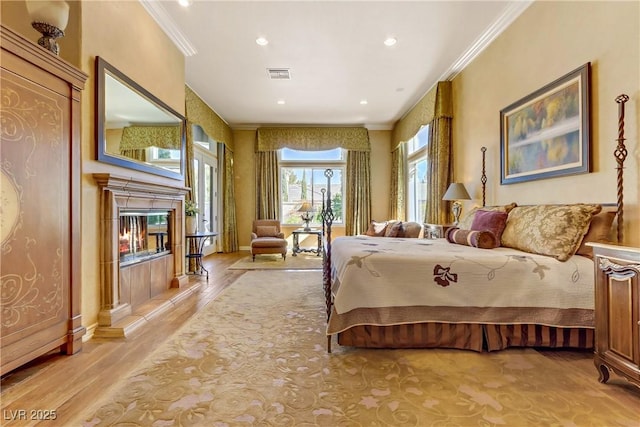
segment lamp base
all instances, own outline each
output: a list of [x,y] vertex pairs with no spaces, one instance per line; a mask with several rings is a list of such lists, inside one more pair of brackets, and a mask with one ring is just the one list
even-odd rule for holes
[[64,32],[58,28],[52,25],[42,22],[33,22],[31,26],[43,35],[38,41],[39,45],[52,52],[58,56],[60,48],[56,40],[57,39],[64,36]]
[[452,205],[452,211],[454,218],[454,225],[457,226],[459,222],[459,218],[462,210],[462,206],[460,202],[456,201],[454,201]]
[[312,219],[312,217],[309,212],[304,213],[306,214],[301,215],[301,218],[304,224],[304,226],[303,230],[306,231],[310,231],[311,229],[309,225],[309,224]]

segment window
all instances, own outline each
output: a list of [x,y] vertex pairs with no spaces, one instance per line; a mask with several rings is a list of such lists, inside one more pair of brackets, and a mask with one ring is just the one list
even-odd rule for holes
[[429,125],[422,127],[418,132],[407,144],[408,171],[407,194],[407,199],[408,203],[407,210],[408,221],[422,222],[424,219],[426,206],[427,190],[427,151],[429,136]]
[[280,161],[281,201],[282,224],[302,225],[301,217],[303,213],[299,211],[304,202],[309,202],[313,207],[312,219],[310,225],[321,226],[322,194],[321,189],[326,189],[327,179],[324,175],[325,170],[330,167],[333,171],[333,176],[331,180],[331,190],[332,206],[335,217],[334,223],[341,223],[343,212],[343,180],[345,165],[345,155],[342,149],[338,149],[318,151],[302,151],[285,148],[279,151]]
[[149,163],[180,173],[181,169],[180,158],[181,160],[181,151],[176,149],[166,149],[153,146],[146,149],[146,157]]

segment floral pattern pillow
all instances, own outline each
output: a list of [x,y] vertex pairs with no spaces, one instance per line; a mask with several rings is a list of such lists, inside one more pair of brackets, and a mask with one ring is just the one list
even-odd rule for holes
[[570,205],[544,205],[522,206],[515,207],[509,214],[506,226],[502,235],[501,245],[528,252],[555,257],[560,261],[566,261],[575,253],[588,229],[593,216],[601,211],[601,205],[589,204],[574,204]]

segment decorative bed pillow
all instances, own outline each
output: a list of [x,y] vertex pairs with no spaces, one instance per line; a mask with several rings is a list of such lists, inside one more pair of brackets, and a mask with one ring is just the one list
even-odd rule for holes
[[485,249],[492,249],[499,246],[499,242],[491,231],[464,230],[459,228],[453,227],[455,228],[449,228],[446,233],[446,239],[451,243],[465,245]]
[[508,214],[507,212],[497,211],[491,211],[480,209],[475,212],[473,221],[470,228],[471,230],[480,231],[491,231],[495,236],[499,246],[502,234],[506,225]]
[[381,222],[371,221],[370,225],[365,233],[365,235],[375,237],[382,237],[386,234],[385,233],[388,223],[386,222]]
[[256,233],[257,237],[278,237],[279,232],[278,234],[277,227],[275,226],[257,226],[256,229]]
[[470,230],[474,219],[475,214],[478,210],[491,211],[495,211],[506,212],[507,214],[518,205],[515,203],[509,203],[511,204],[494,206],[476,207],[473,208],[459,221],[458,228]]
[[398,222],[393,222],[388,225],[385,233],[385,237],[404,237],[404,233],[403,224],[401,221],[396,221]]
[[528,252],[555,257],[560,261],[566,261],[574,254],[587,231],[593,215],[599,213],[602,209],[601,205],[589,204],[573,204],[569,205],[539,205],[515,207],[509,214],[506,226],[502,235],[501,245]]
[[576,252],[576,255],[580,255],[593,258],[593,248],[586,246],[586,242],[610,243],[613,241],[610,237],[612,225],[616,216],[616,211],[605,211],[593,216],[587,233],[584,237],[579,248]]
[[409,238],[418,238],[422,230],[422,226],[419,223],[415,222],[404,222],[402,226],[403,231],[402,232],[402,237]]

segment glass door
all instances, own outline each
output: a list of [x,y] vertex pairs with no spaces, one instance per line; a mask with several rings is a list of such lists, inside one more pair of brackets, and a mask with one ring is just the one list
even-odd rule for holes
[[[219,233],[220,227],[219,205],[218,172],[219,171],[218,164],[217,143],[209,139],[205,133],[204,138],[197,139],[207,139],[204,141],[194,139],[194,193],[198,207],[200,212],[197,216],[198,232],[214,232]],[[208,238],[203,249],[203,256],[220,251],[218,235],[217,237]]]

